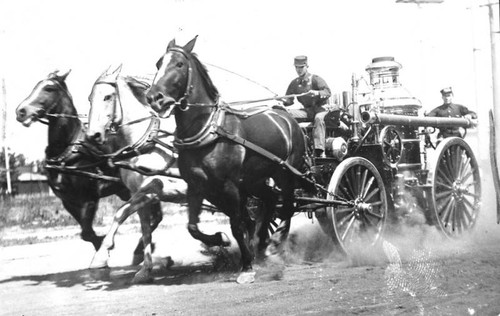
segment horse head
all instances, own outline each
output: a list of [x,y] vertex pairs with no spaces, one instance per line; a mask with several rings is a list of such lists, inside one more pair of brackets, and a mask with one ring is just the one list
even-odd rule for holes
[[106,140],[108,134],[115,132],[122,119],[122,114],[120,101],[117,86],[117,82],[121,69],[121,64],[118,68],[111,72],[109,72],[109,68],[100,75],[94,84],[89,98],[90,106],[88,124],[86,132],[86,139],[92,142],[102,145]]
[[37,83],[28,97],[23,101],[19,105],[16,109],[16,119],[28,128],[33,122],[44,118],[48,114],[52,114],[56,113],[61,114],[64,110],[58,108],[64,98],[67,98],[71,103],[71,112],[76,112],[72,104],[72,99],[68,91],[65,81],[71,70],[68,71],[61,74],[57,71],[50,73],[47,78]]
[[[176,45],[174,38],[167,46],[166,53],[159,60],[156,65],[157,71],[152,86],[147,94],[147,100],[151,107],[162,117],[168,117],[177,105],[185,109],[191,104],[206,104],[212,102],[218,98],[218,92],[208,76],[206,70],[197,59],[196,55],[192,53],[197,37],[195,37],[185,45],[183,47]],[[195,89],[200,85],[205,85],[206,89]]]

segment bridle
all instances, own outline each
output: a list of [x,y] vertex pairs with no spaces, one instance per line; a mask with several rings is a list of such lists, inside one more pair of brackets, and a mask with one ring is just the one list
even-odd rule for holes
[[48,126],[49,124],[48,120],[44,120],[45,117],[68,118],[78,119],[85,116],[81,115],[74,115],[58,113],[50,113],[60,102],[65,95],[72,103],[72,97],[67,89],[57,80],[52,78],[44,79],[51,82],[57,87],[59,92],[58,94],[58,98],[52,102],[48,108],[41,108],[41,111],[37,112],[37,121]]
[[215,100],[214,104],[204,103],[189,103],[188,100],[192,93],[194,88],[193,82],[193,72],[191,64],[191,59],[188,53],[185,52],[182,48],[178,47],[172,47],[167,50],[167,52],[177,52],[181,54],[185,57],[188,62],[187,85],[184,94],[172,105],[174,108],[171,112],[172,114],[174,109],[178,109],[181,111],[187,111],[191,107],[211,107],[218,108],[219,100],[219,95],[217,95],[217,99]]
[[[116,82],[104,80],[97,80],[94,85],[95,86],[99,85],[100,84],[105,84],[110,85],[117,91],[116,95],[116,99],[113,103],[113,107],[111,115],[106,123],[104,128],[105,132],[109,132],[111,134],[115,134],[119,131],[118,130],[121,125],[120,123],[121,123],[123,116],[123,110],[121,105],[121,101],[120,97],[119,88]],[[115,103],[119,103],[120,112],[120,116],[118,121],[117,119],[117,114],[116,116],[117,108],[117,104]]]

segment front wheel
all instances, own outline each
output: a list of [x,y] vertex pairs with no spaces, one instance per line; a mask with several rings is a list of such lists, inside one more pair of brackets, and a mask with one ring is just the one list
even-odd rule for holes
[[385,187],[381,175],[373,164],[366,159],[361,157],[352,157],[345,160],[337,167],[330,180],[327,199],[341,201],[346,205],[331,206],[327,208],[327,215],[333,226],[333,232],[332,239],[344,253],[349,254],[349,250],[354,246],[359,245],[368,245],[373,246],[379,241],[385,229],[387,214],[387,197]]

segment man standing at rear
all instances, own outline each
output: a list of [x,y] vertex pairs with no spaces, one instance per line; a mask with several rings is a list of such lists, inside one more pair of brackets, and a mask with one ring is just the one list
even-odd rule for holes
[[[435,108],[426,115],[429,117],[439,117],[466,118],[470,120],[477,119],[476,113],[470,110],[466,107],[459,104],[453,103],[453,92],[451,87],[448,87],[441,90],[440,91],[443,100],[443,104]],[[454,136],[463,138],[465,133],[461,129],[460,127],[446,127],[444,128],[440,128],[440,132],[438,134],[438,139],[450,137]]]
[[[300,94],[297,99],[303,106],[303,108],[297,109],[287,109],[292,116],[297,119],[304,119],[313,120],[313,134],[315,153],[315,157],[322,157],[325,149],[325,136],[326,130],[324,118],[327,113],[325,106],[331,94],[330,88],[322,78],[308,72],[308,63],[307,56],[297,56],[294,60],[294,64],[298,77],[291,81],[285,95]],[[294,97],[283,99],[284,106],[291,106],[294,102]]]

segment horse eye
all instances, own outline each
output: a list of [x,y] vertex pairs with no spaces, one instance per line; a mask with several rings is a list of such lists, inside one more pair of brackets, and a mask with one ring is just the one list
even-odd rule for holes
[[104,101],[108,101],[111,100],[112,96],[111,98],[111,95],[107,95],[104,97]]
[[55,87],[51,86],[46,86],[45,88],[44,86],[44,91],[49,92],[53,92],[57,89]]
[[185,65],[184,64],[183,62],[179,62],[175,65],[179,68],[181,68]]

